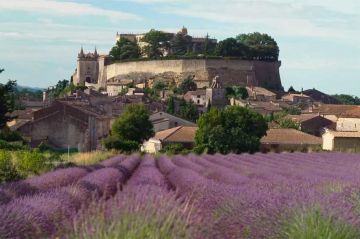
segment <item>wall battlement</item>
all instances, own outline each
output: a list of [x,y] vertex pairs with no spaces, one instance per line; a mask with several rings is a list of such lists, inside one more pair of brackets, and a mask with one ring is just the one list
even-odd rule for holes
[[[191,59],[169,60],[157,60],[139,61],[108,63],[101,58],[93,68],[93,72],[97,74],[97,82],[93,82],[100,87],[105,87],[108,80],[116,78],[119,79],[128,79],[135,75],[143,75],[143,78],[159,79],[166,78],[165,80],[172,80],[177,83],[181,82],[184,79],[190,77],[194,79],[199,87],[208,87],[215,76],[219,76],[220,82],[223,87],[235,85],[242,86],[258,86],[281,91],[282,87],[279,69],[281,65],[280,61],[275,62],[253,61],[234,59]],[[76,83],[80,83],[85,80],[77,79]],[[81,73],[81,68],[76,70]],[[87,65],[87,69],[89,72],[89,66]]]

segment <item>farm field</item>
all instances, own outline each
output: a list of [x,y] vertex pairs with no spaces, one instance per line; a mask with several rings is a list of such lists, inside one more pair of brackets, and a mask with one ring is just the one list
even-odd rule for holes
[[360,238],[360,156],[355,154],[327,153],[306,154],[302,153],[289,154],[217,155],[160,156],[156,159],[150,155],[141,156],[137,155],[126,156],[119,155],[94,165],[80,166],[61,169],[17,182],[0,185],[0,238],[170,238],[283,238],[304,239],[308,238],[345,239]]

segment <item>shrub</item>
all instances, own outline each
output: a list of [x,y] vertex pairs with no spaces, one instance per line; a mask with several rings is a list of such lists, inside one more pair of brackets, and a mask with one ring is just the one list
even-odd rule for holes
[[13,164],[10,153],[6,151],[2,150],[0,150],[0,183],[5,182],[16,180],[20,179],[21,177],[20,176],[16,170],[15,166]]
[[129,153],[134,152],[139,150],[140,146],[138,142],[129,140],[122,140],[115,136],[108,136],[103,142],[103,144],[107,150],[113,149],[118,150],[122,152]]
[[183,150],[184,152],[184,148],[182,144],[178,144],[174,143],[172,144],[170,144],[166,145],[162,151],[168,154],[169,155],[173,155],[180,154]]
[[49,166],[46,163],[47,159],[46,158],[43,154],[36,150],[32,150],[34,151],[24,151],[18,152],[14,155],[16,155],[15,165],[20,174],[24,176],[28,176],[29,174],[33,174],[37,175],[41,172],[45,171]]
[[10,143],[6,141],[0,139],[0,149],[15,151],[16,150],[22,150],[26,149],[26,145],[25,147],[22,143],[15,142],[17,143]]
[[297,212],[294,217],[290,221],[286,223],[282,231],[284,238],[288,238],[305,239],[311,238],[328,239],[349,239],[360,238],[360,232],[348,224],[338,221],[334,217],[328,216],[323,215],[320,209],[316,207],[309,210]]

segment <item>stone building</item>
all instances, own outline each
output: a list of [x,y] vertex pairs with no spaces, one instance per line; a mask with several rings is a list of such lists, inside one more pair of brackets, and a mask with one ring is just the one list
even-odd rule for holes
[[310,134],[320,137],[324,132],[324,128],[328,128],[333,127],[334,123],[330,120],[315,113],[312,114],[309,114],[291,115],[286,116],[286,118],[291,120],[296,123],[299,124],[301,130]]
[[352,152],[356,152],[356,153],[360,152],[360,106],[356,106],[340,114],[337,120],[336,125],[336,131],[331,129],[327,129],[323,136],[323,149],[331,151]]
[[195,141],[195,136],[197,128],[198,127],[179,126],[177,127],[157,132],[153,138],[151,138],[143,144],[142,149],[144,152],[151,153],[156,153],[163,149],[165,147],[170,144],[181,144],[184,148],[189,149],[193,148]]
[[[198,88],[209,87],[214,76],[220,76],[222,87],[238,85],[236,86],[258,86],[282,91],[282,87],[279,69],[281,65],[281,61],[267,62],[269,61],[243,60],[239,58],[199,59],[159,60],[115,62],[107,55],[100,55],[97,51],[86,53],[81,47],[77,60],[77,68],[72,78],[75,85],[84,85],[98,89],[106,90],[108,83],[115,84],[123,80],[132,80],[136,83],[144,83],[151,80],[162,80],[176,83],[178,86],[182,80],[191,77],[197,84]],[[203,48],[204,44],[211,43],[216,44],[217,40],[206,37],[192,37],[190,45],[194,49]],[[136,42],[143,48],[146,44],[142,40],[145,34],[117,34],[116,40],[123,38]],[[183,28],[179,33],[187,35],[187,29]],[[176,33],[168,33],[170,37],[174,37]]]
[[[188,32],[188,28],[184,27],[177,33],[172,33],[164,32],[168,37],[171,41],[177,34],[182,34],[183,36],[188,38],[190,40],[188,48],[193,52],[199,52],[204,48],[206,44],[217,44],[217,39],[209,38],[208,34],[206,37],[194,37],[189,35]],[[120,33],[122,34],[117,33],[116,36],[116,41],[118,41],[124,38],[135,43],[137,43],[140,48],[140,49],[144,49],[148,44],[147,43],[143,41],[143,39],[146,34],[146,33],[137,34],[127,33]],[[166,55],[170,52],[165,52],[165,56]]]
[[154,113],[150,116],[151,123],[152,122],[154,127],[154,131],[157,132],[161,131],[180,126],[190,126],[194,127],[197,125],[194,123],[189,121],[175,116],[162,111]]
[[360,132],[336,131],[330,130],[326,130],[326,132],[322,135],[323,141],[323,150],[331,151],[335,151],[353,153],[359,153],[360,151]]
[[337,125],[336,130],[339,131],[358,132],[360,132],[360,107],[356,107],[352,109],[347,111],[346,111],[340,115],[337,121]]
[[55,148],[64,149],[68,148],[75,149],[79,151],[90,151],[98,149],[101,144],[101,140],[108,136],[110,131],[110,123],[111,117],[107,116],[104,112],[96,110],[88,105],[75,104],[71,101],[63,101],[57,100],[49,107],[34,112],[34,117],[31,123],[31,144],[35,146],[43,142]]
[[202,89],[200,89],[193,91],[189,91],[184,95],[184,99],[188,102],[193,102],[195,105],[203,107],[204,106],[207,104],[206,90]]
[[260,147],[262,152],[278,152],[276,153],[285,152],[295,152],[293,151],[308,152],[314,150],[320,150],[321,148],[322,141],[320,137],[316,137],[312,135],[293,129],[269,129],[266,136],[261,139],[261,145]]
[[249,100],[264,101],[276,101],[276,97],[278,96],[274,93],[262,87],[256,87],[250,86],[252,87],[246,87],[249,97]]

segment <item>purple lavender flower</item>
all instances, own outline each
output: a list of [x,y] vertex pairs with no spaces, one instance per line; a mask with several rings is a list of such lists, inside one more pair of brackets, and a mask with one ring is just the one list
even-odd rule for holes
[[86,189],[95,193],[99,196],[103,196],[107,197],[113,195],[117,190],[119,186],[119,185],[124,183],[126,179],[125,175],[123,174],[118,170],[114,168],[103,168],[90,173],[81,179],[79,180],[78,184]]
[[113,167],[118,165],[126,159],[124,155],[118,155],[116,156],[111,158],[100,163],[100,165],[104,166],[105,167]]
[[81,178],[88,174],[87,170],[86,170],[82,168],[75,167],[71,167],[73,168],[69,168],[56,170],[52,172],[46,173],[40,176],[33,177],[26,180],[24,182],[28,184],[32,187],[37,189],[40,191],[45,191],[51,189],[53,189],[64,186],[74,183]]

